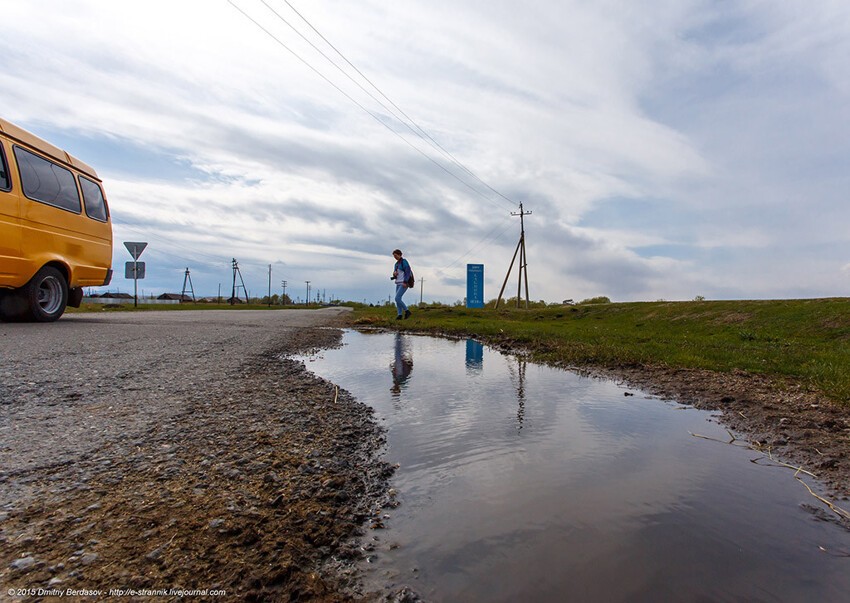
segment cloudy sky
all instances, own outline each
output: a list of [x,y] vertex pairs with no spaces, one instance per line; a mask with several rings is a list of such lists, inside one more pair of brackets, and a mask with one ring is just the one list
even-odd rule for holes
[[[115,233],[113,290],[133,291],[122,270],[129,257],[122,241],[147,241],[145,293],[180,292],[187,266],[197,295],[230,294],[234,257],[251,295],[265,295],[271,264],[273,291],[305,297],[306,282],[327,296],[378,302],[391,294],[392,248],[401,247],[411,262],[428,300],[454,301],[465,296],[466,263],[485,263],[486,299],[496,297],[519,239],[518,205],[525,207],[530,298],[551,301],[606,295],[615,301],[850,296],[850,5],[845,1],[652,0],[647,2],[566,0],[506,1],[179,0],[134,2],[78,0],[2,1],[0,115],[64,148],[96,168],[105,182]],[[516,267],[507,291],[516,296]]]

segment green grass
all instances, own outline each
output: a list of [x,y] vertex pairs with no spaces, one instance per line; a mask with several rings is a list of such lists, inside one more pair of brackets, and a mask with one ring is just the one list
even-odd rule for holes
[[850,406],[850,298],[807,300],[607,303],[525,309],[468,309],[460,307],[414,308],[412,319],[396,322],[394,307],[360,308],[355,311],[356,322],[399,329],[473,336],[495,342],[513,343],[528,348],[538,360],[578,366],[598,365],[610,367],[645,364],[727,371],[738,369],[754,373],[791,378],[816,387],[830,398]]

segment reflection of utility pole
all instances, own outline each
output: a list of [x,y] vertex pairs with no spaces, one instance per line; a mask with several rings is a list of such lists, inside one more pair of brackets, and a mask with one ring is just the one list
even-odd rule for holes
[[511,216],[519,216],[521,219],[521,235],[504,282],[498,296],[495,307],[498,308],[506,285],[518,253],[520,254],[519,271],[519,277],[517,301],[517,308],[519,308],[524,275],[525,287],[526,310],[529,306],[529,298],[527,272],[527,258],[525,246],[524,225],[524,216],[533,212],[524,212],[522,203],[519,204],[519,212],[512,212]]
[[307,280],[306,283],[306,290],[305,305],[309,305],[310,295],[310,282],[312,281]]
[[[525,377],[526,373],[527,361],[517,358],[517,379],[516,386],[518,406],[517,415],[517,430],[518,432],[523,428],[525,408],[525,403],[526,399],[524,385]],[[513,378],[514,375],[513,366],[509,365],[508,368]]]

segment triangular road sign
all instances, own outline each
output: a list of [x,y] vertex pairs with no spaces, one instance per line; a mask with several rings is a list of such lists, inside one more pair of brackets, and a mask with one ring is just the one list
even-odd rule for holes
[[125,246],[135,260],[137,260],[140,256],[148,244],[147,242],[124,242]]

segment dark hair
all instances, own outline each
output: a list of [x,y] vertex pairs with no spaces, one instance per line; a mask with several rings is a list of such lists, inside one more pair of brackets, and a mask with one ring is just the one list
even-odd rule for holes
[[402,251],[399,249],[394,249],[392,253],[393,255],[397,254],[401,256],[402,255],[403,255]]

